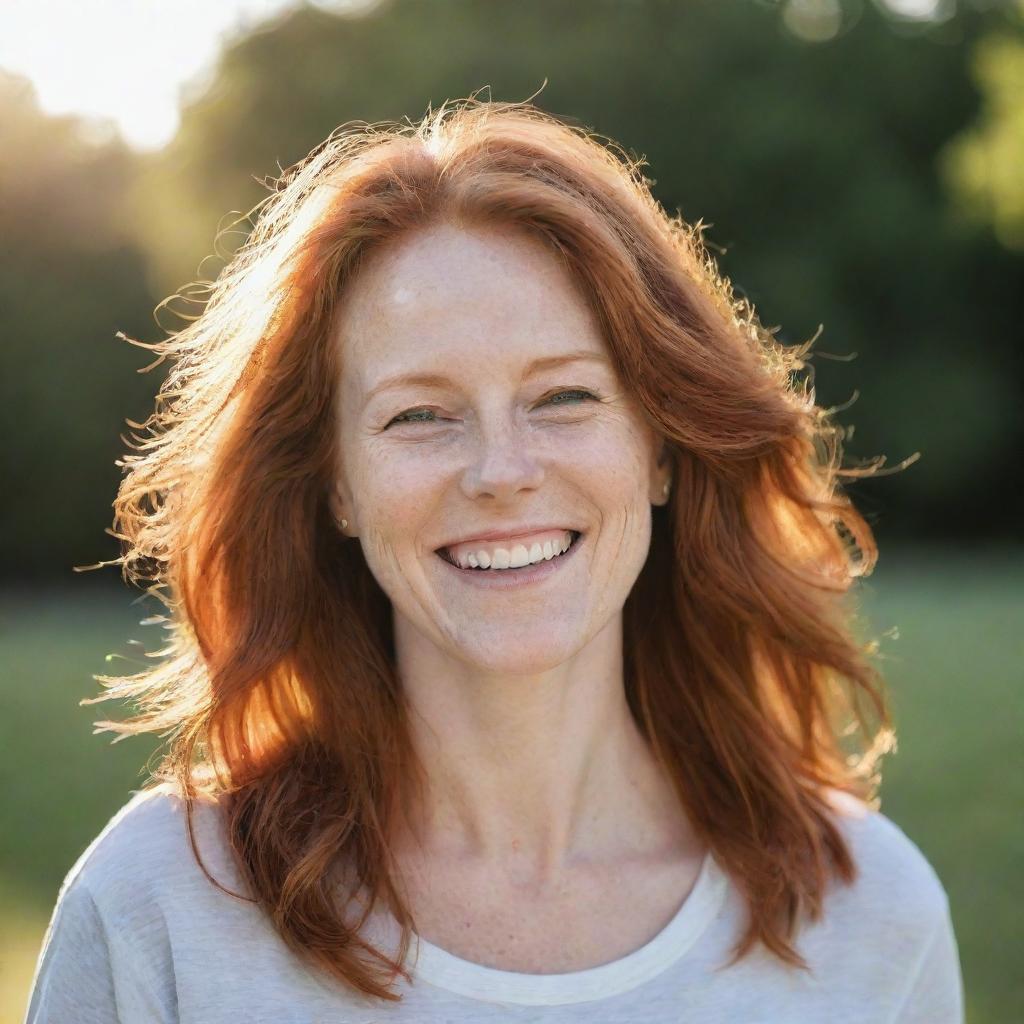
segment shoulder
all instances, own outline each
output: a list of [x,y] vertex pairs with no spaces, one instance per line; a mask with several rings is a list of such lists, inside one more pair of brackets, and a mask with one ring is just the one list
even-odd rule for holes
[[[137,791],[109,820],[69,870],[61,891],[86,890],[103,915],[125,913],[168,896],[181,899],[191,890],[204,892],[214,885],[199,865],[189,836],[185,801],[167,786]],[[192,821],[193,836],[204,866],[219,883],[239,893],[240,878],[227,842],[221,806],[208,799],[193,801]]]
[[948,897],[940,878],[920,847],[889,817],[850,794],[831,789],[825,794],[834,812],[834,820],[850,849],[857,873],[853,885],[837,887],[833,895],[833,910],[868,914],[876,927],[887,922],[894,926],[929,933],[948,912]]
[[833,884],[826,897],[823,916],[802,935],[802,949],[817,976],[829,980],[823,991],[840,1006],[847,1000],[857,1008],[856,1019],[963,1022],[962,980],[948,897],[936,871],[915,841],[885,814],[854,797],[832,790],[825,795],[835,815],[834,822],[849,848],[857,874],[851,884]]
[[[43,943],[34,978],[27,1021],[114,1020],[176,1021],[176,946],[196,931],[198,922],[226,918],[220,891],[198,865],[187,831],[185,802],[164,788],[138,791],[110,819],[65,875]],[[240,889],[216,802],[193,804],[196,843],[207,869],[222,884],[238,893]],[[252,930],[247,919],[242,934]]]

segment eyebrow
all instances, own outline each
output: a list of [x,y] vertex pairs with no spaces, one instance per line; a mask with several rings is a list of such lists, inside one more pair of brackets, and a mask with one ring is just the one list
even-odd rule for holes
[[[364,402],[364,407],[371,399],[385,391],[407,386],[440,387],[451,385],[454,381],[446,375],[432,372],[421,372],[396,375],[382,380],[368,393]],[[580,361],[592,361],[607,365],[608,361],[605,355],[588,350],[582,350],[561,355],[542,357],[534,360],[528,365],[524,374],[524,378],[545,370],[559,367],[568,363]]]

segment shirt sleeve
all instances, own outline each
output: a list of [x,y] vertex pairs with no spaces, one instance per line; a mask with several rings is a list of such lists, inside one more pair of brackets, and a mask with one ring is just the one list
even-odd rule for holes
[[118,1013],[109,943],[97,908],[89,891],[78,878],[62,890],[45,934],[30,993],[25,1024],[65,1024],[71,1020],[81,1024],[120,1024]]
[[947,899],[922,955],[918,968],[899,1012],[894,1019],[895,1024],[964,1024],[964,1001],[962,973],[958,949]]

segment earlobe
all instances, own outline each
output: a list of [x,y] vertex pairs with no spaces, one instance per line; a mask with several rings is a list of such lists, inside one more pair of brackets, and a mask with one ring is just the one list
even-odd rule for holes
[[328,504],[331,515],[338,527],[343,531],[348,527],[348,520],[344,515],[345,510],[342,495],[336,490],[332,490],[328,496]]
[[[661,482],[652,482],[652,487],[656,497],[652,503],[654,504],[663,505],[668,503],[671,487],[671,470],[667,475],[662,477]],[[657,460],[657,468],[661,471],[670,461],[671,452],[669,441],[664,439]]]
[[671,475],[659,474],[651,481],[650,500],[652,505],[658,506],[667,504],[671,490],[671,484],[672,480]]

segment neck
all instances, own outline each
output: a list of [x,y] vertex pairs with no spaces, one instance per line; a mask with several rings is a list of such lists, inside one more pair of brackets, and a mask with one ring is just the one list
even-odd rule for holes
[[615,619],[569,662],[532,676],[483,674],[448,658],[411,629],[406,632],[396,623],[399,670],[410,711],[410,732],[427,784],[407,805],[395,842],[396,850],[414,849],[418,857],[453,859],[491,865],[497,871],[541,887],[552,882],[576,865],[647,855],[666,856],[694,849],[693,836],[670,780],[657,763],[633,719],[625,697],[621,650],[621,619]]

